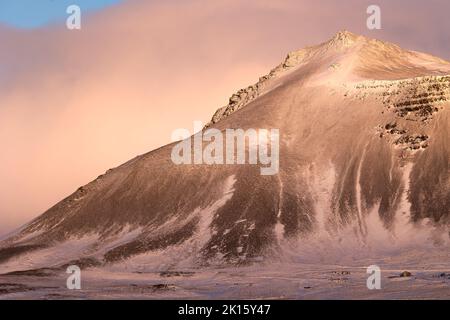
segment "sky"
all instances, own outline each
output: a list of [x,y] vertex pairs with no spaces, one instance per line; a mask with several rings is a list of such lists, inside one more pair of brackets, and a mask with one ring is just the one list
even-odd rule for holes
[[394,42],[405,48],[426,52],[450,60],[450,2],[446,0],[392,0],[376,1],[381,8],[382,30],[371,30],[366,27],[367,9],[374,1],[359,0],[338,1],[332,0],[250,0],[246,1],[224,0],[185,0],[149,1],[136,0],[108,1],[69,1],[82,7],[82,30],[68,30],[65,25],[65,1],[38,0],[34,1],[0,0],[0,234],[8,232],[29,221],[105,171],[139,155],[169,143],[172,131],[178,128],[192,129],[194,120],[208,121],[216,109],[226,104],[232,93],[255,82],[283,60],[288,52],[328,40],[338,31],[344,29],[367,36]]
[[78,5],[82,11],[89,12],[101,9],[105,7],[119,3],[121,0],[0,0],[0,23],[18,28],[27,29],[35,28],[63,21],[67,18],[66,11],[67,7],[73,4]]

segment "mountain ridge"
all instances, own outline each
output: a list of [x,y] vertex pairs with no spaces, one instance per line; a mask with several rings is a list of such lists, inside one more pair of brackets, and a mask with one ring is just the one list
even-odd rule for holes
[[[246,88],[241,89],[231,96],[227,105],[218,109],[214,114],[211,120],[205,127],[207,128],[237,110],[243,107],[265,92],[267,86],[267,82],[275,78],[296,67],[303,62],[317,55],[323,56],[328,54],[330,50],[347,50],[358,44],[369,45],[392,50],[404,52],[430,62],[439,63],[448,65],[447,72],[437,72],[441,75],[450,75],[450,62],[425,54],[414,51],[406,51],[402,49],[397,45],[379,40],[367,38],[363,36],[359,36],[346,30],[338,32],[329,40],[318,45],[306,47],[302,49],[293,51],[288,54],[282,63],[277,66],[266,75],[260,77],[258,82]],[[331,64],[330,68],[336,68],[338,64]],[[357,51],[365,50],[360,46]],[[369,79],[372,80],[383,80],[390,81],[385,79]],[[363,79],[359,79],[356,81],[363,81]],[[413,77],[420,77],[419,74]],[[402,79],[394,79],[393,81]]]

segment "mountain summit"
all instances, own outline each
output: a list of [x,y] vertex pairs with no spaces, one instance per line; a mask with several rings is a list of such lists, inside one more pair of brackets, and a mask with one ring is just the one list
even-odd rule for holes
[[227,105],[217,110],[207,127],[224,131],[229,128],[277,128],[280,133],[280,155],[279,174],[261,177],[258,165],[175,165],[171,160],[172,144],[135,158],[99,177],[51,208],[0,244],[0,272],[60,266],[75,262],[81,265],[117,265],[124,261],[132,261],[132,265],[161,270],[170,266],[238,265],[257,262],[319,259],[323,261],[335,261],[349,256],[383,252],[383,258],[402,248],[448,251],[450,216],[450,107],[450,63],[426,54],[402,49],[396,45],[342,31],[326,42],[290,53],[283,62],[254,84],[235,93]]
[[229,105],[219,109],[213,117],[211,122],[214,123],[231,112],[247,104],[253,99],[272,88],[271,83],[279,83],[273,79],[278,79],[280,75],[286,76],[292,71],[300,69],[304,72],[313,70],[314,74],[308,77],[309,82],[316,80],[316,85],[324,85],[339,86],[343,84],[350,84],[367,80],[402,80],[428,76],[444,76],[450,73],[449,62],[423,53],[405,50],[394,44],[357,35],[347,31],[340,31],[329,40],[321,44],[289,53],[284,61],[266,75],[260,78],[258,83],[254,85],[239,91],[231,97]]

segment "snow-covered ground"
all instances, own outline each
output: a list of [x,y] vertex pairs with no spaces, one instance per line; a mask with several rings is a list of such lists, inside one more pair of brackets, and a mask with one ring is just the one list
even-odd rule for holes
[[[273,264],[238,268],[173,270],[169,272],[114,272],[104,269],[82,270],[81,290],[70,290],[66,288],[67,275],[63,270],[55,271],[49,276],[0,275],[0,299],[182,299],[414,299],[450,299],[450,267],[446,268],[439,264],[435,265],[433,261],[449,261],[449,253],[416,253],[405,254],[417,262],[405,263],[401,257],[389,259],[356,261],[349,265],[293,264]],[[366,267],[377,262],[382,271],[381,290],[369,290],[366,285],[367,278]],[[412,277],[398,277],[402,271],[411,271]]]

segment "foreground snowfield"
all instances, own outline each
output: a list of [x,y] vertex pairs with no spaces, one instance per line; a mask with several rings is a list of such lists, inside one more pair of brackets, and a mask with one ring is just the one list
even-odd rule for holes
[[[268,266],[216,269],[196,269],[176,270],[169,272],[121,272],[98,269],[86,270],[82,272],[82,290],[67,290],[66,285],[67,274],[63,271],[44,271],[39,276],[9,275],[0,276],[0,299],[450,299],[450,269],[433,261],[448,261],[450,257],[449,253],[430,253],[426,256],[411,251],[410,256],[423,261],[419,263],[400,263],[396,261],[403,259],[383,259],[377,262],[382,270],[381,290],[369,290],[366,286],[367,275],[365,266],[375,263],[375,261],[356,261],[351,265],[289,264],[273,264]],[[398,277],[401,272],[406,270],[412,273],[412,277]]]

